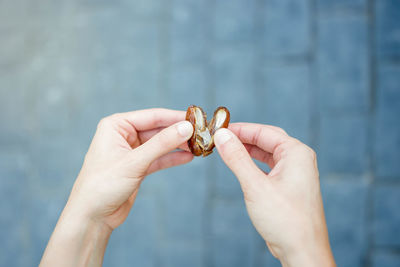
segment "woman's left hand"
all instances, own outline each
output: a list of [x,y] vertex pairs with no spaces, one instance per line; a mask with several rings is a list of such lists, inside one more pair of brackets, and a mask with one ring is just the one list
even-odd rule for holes
[[[68,201],[62,213],[42,258],[40,267],[55,266],[101,266],[108,240],[113,230],[124,222],[130,211],[141,183],[146,175],[162,169],[190,162],[193,158],[185,142],[190,138],[193,132],[193,127],[185,118],[185,112],[163,109],[150,109],[118,114],[103,118],[98,125],[97,130],[85,159],[82,169],[74,185]],[[177,148],[186,150],[169,153]]]
[[133,204],[140,185],[145,176],[159,170],[190,162],[193,158],[192,153],[185,151],[179,151],[168,153],[179,147],[187,150],[186,142],[192,134],[193,128],[189,122],[185,121],[185,112],[165,109],[148,109],[138,111],[116,114],[102,119],[98,125],[97,130],[85,159],[82,169],[74,185],[68,204],[68,208],[74,209],[82,215],[92,220],[101,221],[114,229],[124,222]]

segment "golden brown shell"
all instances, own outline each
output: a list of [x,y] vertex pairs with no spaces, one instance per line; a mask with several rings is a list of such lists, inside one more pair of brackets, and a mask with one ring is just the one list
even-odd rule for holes
[[212,153],[214,146],[213,136],[218,129],[223,128],[227,128],[229,124],[230,118],[230,113],[228,109],[224,107],[218,107],[215,111],[213,117],[209,123],[207,123],[207,118],[206,114],[201,107],[191,105],[187,110],[186,116],[186,120],[190,122],[193,125],[194,129],[192,137],[188,141],[188,146],[191,152],[196,156],[202,155],[204,157]]

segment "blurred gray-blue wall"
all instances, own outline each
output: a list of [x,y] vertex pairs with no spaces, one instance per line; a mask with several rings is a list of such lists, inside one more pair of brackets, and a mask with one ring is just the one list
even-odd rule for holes
[[[230,109],[232,121],[256,122],[278,125],[314,148],[318,154],[323,195],[331,241],[338,266],[400,267],[400,1],[394,0],[69,0],[0,0],[0,266],[33,266],[37,265],[79,170],[84,156],[99,120],[109,114],[152,107],[162,107],[185,110],[190,103],[202,106],[211,114],[216,106],[223,105]],[[215,152],[211,157],[196,159],[188,165],[160,172],[147,178],[143,184],[133,210],[125,223],[113,233],[105,257],[104,266],[231,266],[280,266],[267,250],[247,216],[238,182]]]

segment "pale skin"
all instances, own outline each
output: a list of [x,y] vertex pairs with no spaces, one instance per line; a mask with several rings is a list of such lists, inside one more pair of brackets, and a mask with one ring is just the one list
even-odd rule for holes
[[[100,122],[68,201],[60,217],[42,258],[40,266],[101,266],[105,250],[112,231],[124,222],[132,207],[141,183],[146,176],[162,169],[188,163],[194,158],[188,150],[186,143],[193,131],[191,124],[185,121],[185,112],[165,109],[148,109],[109,116]],[[228,129],[219,129],[214,137],[218,152],[226,164],[237,177],[241,185],[248,213],[255,228],[265,241],[272,254],[279,259],[284,267],[297,266],[336,266],[331,252],[320,191],[318,170],[314,151],[299,141],[287,135],[282,129],[272,126],[248,123],[231,123]],[[256,166],[252,158],[259,160],[270,166],[271,172],[266,174]],[[173,151],[179,147],[182,151]]]

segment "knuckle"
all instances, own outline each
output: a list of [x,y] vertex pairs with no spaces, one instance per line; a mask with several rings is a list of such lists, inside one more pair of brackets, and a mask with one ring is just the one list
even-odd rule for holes
[[315,160],[317,157],[315,150],[308,146],[307,145],[308,151],[308,152],[313,159]]
[[316,160],[316,153],[312,148],[296,139],[295,149],[306,156],[310,157],[312,160]]
[[113,119],[114,120],[115,120],[121,117],[122,115],[123,117],[123,113],[115,113],[109,116],[109,117]]
[[164,113],[168,111],[167,109],[163,108],[151,108],[153,109],[149,109],[154,113]]
[[316,162],[317,158],[316,152],[311,148],[307,146],[306,145],[307,149],[307,153],[308,153],[310,157],[313,162]]
[[110,126],[111,122],[111,120],[110,116],[109,116],[102,118],[99,122],[97,126],[98,129],[104,128]]
[[146,158],[144,157],[141,151],[135,150],[133,151],[132,152],[131,157],[127,158],[126,164],[130,164],[133,166],[135,166],[135,171],[138,173],[142,173],[146,171],[150,166],[151,163],[153,163]]
[[281,133],[286,134],[284,135],[288,135],[286,131],[282,128],[277,126],[273,126],[275,127],[273,128]]
[[171,141],[170,137],[168,133],[168,129],[164,129],[166,130],[160,131],[157,135],[157,139],[158,143],[162,146],[167,146]]
[[274,152],[274,158],[282,158],[290,154],[302,155],[314,161],[316,161],[317,157],[316,153],[312,148],[295,138],[291,138],[277,146]]
[[288,148],[294,150],[306,150],[306,145],[299,140],[295,138],[292,137],[292,139],[291,137],[289,141],[288,139],[287,145],[288,143]]
[[275,149],[273,153],[273,156],[276,161],[280,160],[284,155],[284,153],[286,150],[284,146],[284,144],[279,144]]
[[297,139],[294,138],[290,138],[286,140],[278,145],[275,149],[273,153],[274,160],[279,160],[285,157],[293,151],[297,145],[299,143]]
[[232,163],[239,162],[246,160],[246,155],[244,151],[240,147],[235,145],[235,146],[230,149],[226,151],[226,159],[227,161]]
[[248,203],[254,204],[256,203],[255,199],[253,195],[253,192],[250,190],[248,185],[241,184],[242,192],[243,192],[244,200]]
[[158,159],[160,160],[156,160],[151,163],[150,166],[152,168],[155,170],[159,170],[161,169],[163,164],[162,163],[162,159]]
[[121,114],[122,113],[116,113],[105,117],[100,120],[97,126],[98,129],[103,128],[109,128],[113,126],[114,124],[119,118]]
[[162,114],[162,109],[158,108],[157,109],[153,109],[152,116],[152,120],[155,125],[161,125],[163,121],[163,118],[159,115]]

